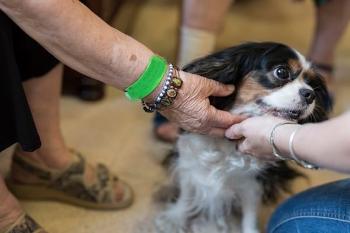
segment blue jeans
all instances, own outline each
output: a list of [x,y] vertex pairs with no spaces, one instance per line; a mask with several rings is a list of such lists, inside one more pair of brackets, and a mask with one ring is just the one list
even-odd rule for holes
[[347,179],[335,182],[309,189],[290,198],[277,208],[270,220],[267,231],[269,233],[350,233],[350,179]]

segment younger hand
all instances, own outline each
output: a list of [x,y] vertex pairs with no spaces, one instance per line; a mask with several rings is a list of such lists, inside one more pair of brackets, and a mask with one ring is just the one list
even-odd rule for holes
[[238,145],[238,150],[243,153],[252,155],[257,157],[261,159],[270,160],[276,160],[276,157],[274,157],[272,151],[272,147],[269,142],[270,136],[272,130],[275,125],[282,122],[286,122],[286,120],[280,118],[269,116],[265,116],[263,117],[254,117],[247,119],[240,123],[232,126],[226,131],[225,136],[230,139],[241,139],[241,141]]

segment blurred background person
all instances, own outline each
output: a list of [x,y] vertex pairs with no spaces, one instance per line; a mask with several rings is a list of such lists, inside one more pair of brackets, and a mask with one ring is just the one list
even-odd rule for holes
[[[217,37],[221,30],[228,11],[234,0],[183,0],[179,42],[177,62],[180,67],[182,67],[195,59],[206,55],[213,52],[215,49]],[[315,10],[315,25],[311,43],[307,57],[320,72],[326,77],[329,89],[333,92],[335,51],[338,43],[348,24],[350,16],[350,1],[346,0],[314,0]],[[179,132],[179,127],[175,124],[169,121],[157,112],[154,119],[154,133],[157,138],[166,142],[175,142]]]

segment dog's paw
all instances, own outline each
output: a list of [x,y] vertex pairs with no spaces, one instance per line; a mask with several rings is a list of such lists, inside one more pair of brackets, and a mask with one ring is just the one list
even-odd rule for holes
[[155,221],[156,231],[158,233],[186,233],[180,223],[178,223],[171,218],[165,214],[161,214],[163,215],[158,216]]

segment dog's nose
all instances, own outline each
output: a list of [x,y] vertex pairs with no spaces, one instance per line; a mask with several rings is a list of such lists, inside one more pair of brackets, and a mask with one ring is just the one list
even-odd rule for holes
[[303,101],[304,100],[307,104],[311,104],[314,100],[315,98],[315,94],[313,90],[305,88],[303,88],[299,90],[299,93]]

